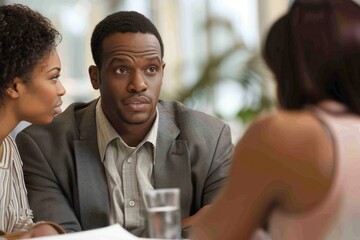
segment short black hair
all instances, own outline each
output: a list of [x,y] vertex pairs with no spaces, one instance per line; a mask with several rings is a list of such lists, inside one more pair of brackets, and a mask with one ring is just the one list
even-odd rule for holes
[[28,81],[33,70],[36,64],[54,49],[61,40],[61,34],[54,28],[49,20],[38,12],[34,11],[28,7],[20,4],[13,4],[0,6],[0,104],[5,96],[6,89],[12,84],[15,77],[21,77],[24,81]]
[[143,15],[137,12],[133,11],[119,11],[108,16],[97,24],[92,34],[91,41],[91,48],[93,59],[96,65],[100,67],[101,65],[101,58],[102,44],[105,38],[115,33],[128,33],[126,32],[137,33],[139,32],[144,33],[148,33],[154,35],[158,40],[160,45],[161,51],[161,56],[163,59],[164,53],[164,48],[162,40],[160,35],[158,31],[152,22],[147,18]]

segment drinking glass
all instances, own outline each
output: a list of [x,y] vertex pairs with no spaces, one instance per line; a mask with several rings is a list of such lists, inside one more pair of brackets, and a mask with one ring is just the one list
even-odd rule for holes
[[145,194],[145,201],[147,213],[147,221],[150,238],[175,239],[181,239],[180,206],[179,201],[180,195],[180,190],[177,188],[169,188],[165,189],[159,189],[147,191]]

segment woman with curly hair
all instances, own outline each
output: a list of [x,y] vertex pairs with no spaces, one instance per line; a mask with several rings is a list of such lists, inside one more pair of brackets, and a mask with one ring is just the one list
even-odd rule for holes
[[21,120],[36,124],[46,124],[51,122],[56,114],[61,112],[61,97],[66,93],[59,79],[61,64],[56,49],[57,44],[61,40],[61,36],[47,18],[23,5],[15,4],[0,6],[0,232],[6,233],[17,232],[6,237],[31,237],[58,233],[57,225],[50,223],[46,224],[42,223],[34,224],[32,220],[32,212],[29,207],[22,169],[22,163],[16,146],[9,134]]

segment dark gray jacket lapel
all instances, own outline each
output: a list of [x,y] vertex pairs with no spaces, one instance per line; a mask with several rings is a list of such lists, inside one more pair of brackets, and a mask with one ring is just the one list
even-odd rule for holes
[[157,140],[156,151],[156,156],[154,170],[154,189],[163,188],[180,188],[182,217],[188,216],[191,203],[189,199],[192,199],[193,192],[191,180],[191,168],[189,159],[188,148],[186,140],[176,140],[180,132],[174,121],[174,117],[160,104],[158,104],[159,116],[159,123]]
[[83,229],[90,229],[109,225],[109,215],[110,209],[108,189],[105,170],[99,155],[96,131],[95,112],[96,101],[89,106],[80,121],[79,128],[80,139],[75,141],[74,142],[74,146],[77,176],[77,180],[79,193],[80,221]]

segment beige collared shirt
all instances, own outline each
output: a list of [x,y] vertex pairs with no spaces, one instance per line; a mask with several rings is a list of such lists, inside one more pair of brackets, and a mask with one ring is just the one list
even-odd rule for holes
[[110,224],[118,223],[134,234],[139,236],[143,235],[146,225],[146,214],[143,196],[146,191],[153,189],[153,168],[155,156],[156,144],[158,125],[158,113],[151,129],[143,141],[136,147],[129,147],[122,139],[107,119],[101,107],[101,97],[96,105],[96,120],[98,144],[100,155],[106,170],[110,200],[111,209],[110,218]]

